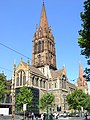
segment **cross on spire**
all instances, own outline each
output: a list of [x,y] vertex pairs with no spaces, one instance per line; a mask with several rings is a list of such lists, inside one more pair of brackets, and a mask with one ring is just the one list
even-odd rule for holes
[[43,0],[43,4],[44,4],[44,0]]

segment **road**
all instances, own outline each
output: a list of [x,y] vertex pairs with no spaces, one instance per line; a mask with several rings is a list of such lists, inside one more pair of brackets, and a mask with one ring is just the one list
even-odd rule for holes
[[[65,117],[61,117],[57,119],[60,120],[86,120],[85,118],[77,117],[69,117],[63,118]],[[90,118],[89,116],[87,120],[89,120],[90,120]]]
[[[84,118],[76,117],[69,117],[63,118],[65,117],[61,117],[56,120],[87,120]],[[0,116],[0,120],[11,120],[12,116],[10,115],[8,116]],[[15,119],[13,120],[22,120],[23,117],[19,116],[15,116]],[[42,119],[37,119],[40,120]],[[88,120],[90,120],[90,119],[87,119]],[[89,118],[90,118],[90,117],[89,116]]]
[[[8,116],[0,116],[0,120],[11,120],[12,118],[12,116],[10,115]],[[15,119],[13,120],[22,120],[23,117],[15,115]]]

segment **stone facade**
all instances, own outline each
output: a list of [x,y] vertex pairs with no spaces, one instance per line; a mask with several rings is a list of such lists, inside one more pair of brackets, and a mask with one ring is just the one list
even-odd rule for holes
[[[33,42],[32,59],[32,65],[29,64],[29,61],[26,63],[21,60],[19,64],[15,69],[15,89],[19,89],[24,85],[30,88],[31,89],[37,89],[39,92],[39,98],[37,103],[33,103],[38,105],[39,104],[39,100],[43,95],[43,94],[47,92],[51,92],[55,95],[55,99],[54,104],[53,111],[57,111],[57,106],[61,106],[61,112],[68,111],[68,106],[66,101],[66,97],[68,93],[70,93],[76,89],[76,86],[73,84],[69,82],[66,72],[66,69],[64,65],[61,70],[57,70],[56,63],[56,55],[54,38],[51,29],[52,28],[48,26],[48,21],[47,19],[46,12],[45,8],[44,3],[43,3],[39,28],[37,25],[36,30],[36,31],[33,38]],[[38,108],[34,108],[37,109],[38,112]],[[33,112],[35,112],[34,110]],[[13,82],[13,79],[12,80]],[[39,112],[40,114],[40,111]]]
[[68,93],[70,93],[76,89],[76,86],[70,83],[68,80],[66,73],[65,67],[64,67],[60,70],[50,70],[51,76],[51,78],[46,77],[39,69],[29,65],[28,62],[26,63],[21,60],[20,63],[16,69],[15,74],[15,89],[18,89],[25,85],[26,86],[30,88],[31,89],[35,89],[39,90],[39,97],[38,102],[41,97],[42,97],[44,93],[48,92],[52,92],[53,93],[55,97],[54,106],[53,110],[56,111],[57,111],[57,106],[60,105],[62,109],[62,112],[67,111],[68,111],[68,106],[66,101],[66,97]]

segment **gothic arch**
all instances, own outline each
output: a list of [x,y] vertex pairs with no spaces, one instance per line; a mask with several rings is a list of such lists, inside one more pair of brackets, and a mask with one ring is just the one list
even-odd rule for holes
[[26,75],[25,71],[21,69],[21,71],[20,69],[17,73],[16,80],[16,86],[21,86],[26,84]]

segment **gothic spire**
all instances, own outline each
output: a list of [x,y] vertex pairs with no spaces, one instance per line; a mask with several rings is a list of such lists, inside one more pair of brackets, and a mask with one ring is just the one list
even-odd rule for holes
[[83,77],[83,71],[82,66],[83,65],[79,64],[79,77]]
[[40,24],[40,28],[43,29],[48,29],[48,22],[47,18],[46,13],[44,2],[43,1],[42,11],[41,11]]

